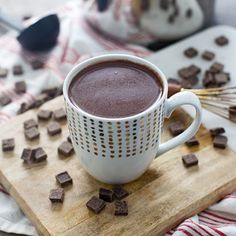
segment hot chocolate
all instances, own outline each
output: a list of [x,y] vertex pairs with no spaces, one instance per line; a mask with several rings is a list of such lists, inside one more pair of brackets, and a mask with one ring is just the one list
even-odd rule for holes
[[86,112],[96,116],[110,118],[117,118],[128,117],[142,112],[151,106],[155,101],[161,97],[163,89],[163,86],[157,74],[146,67],[131,62],[123,61],[114,61],[112,62],[105,62],[90,66],[78,73],[72,81],[69,87],[69,97],[72,102]]

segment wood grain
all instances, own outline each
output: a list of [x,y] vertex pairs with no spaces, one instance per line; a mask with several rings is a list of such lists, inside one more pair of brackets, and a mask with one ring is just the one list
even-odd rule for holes
[[[213,148],[211,138],[208,131],[204,127],[200,128],[197,136],[200,141],[200,146],[191,149],[183,145],[156,159],[145,174],[137,180],[124,186],[131,194],[127,199],[129,206],[129,215],[125,217],[117,217],[113,215],[114,208],[113,204],[108,204],[103,212],[99,215],[95,215],[87,210],[85,204],[92,195],[97,195],[99,187],[111,187],[111,186],[98,182],[87,174],[81,167],[78,160],[75,156],[65,159],[58,156],[57,151],[58,145],[67,138],[68,132],[66,124],[62,124],[63,130],[62,134],[52,138],[47,135],[46,128],[46,123],[40,123],[40,140],[32,142],[26,141],[23,134],[23,121],[36,116],[37,113],[35,109],[17,117],[0,127],[1,132],[0,139],[11,137],[16,137],[16,146],[14,152],[8,153],[0,153],[0,181],[16,200],[24,212],[43,235],[63,235],[67,236],[84,235],[162,235],[185,219],[201,211],[227,194],[236,189],[236,155],[230,149],[218,150]],[[55,174],[67,170],[74,180],[73,186],[66,188],[65,200],[63,204],[53,204],[47,199],[50,189],[56,187]],[[48,153],[48,161],[30,166],[23,164],[20,155],[24,147],[36,147],[41,145]],[[183,166],[181,156],[190,152],[195,152],[199,159],[199,165],[188,169]],[[54,110],[63,106],[63,99],[60,97],[46,104],[41,108]],[[191,122],[191,118],[181,110],[177,110],[170,120],[180,119],[187,125]],[[164,140],[169,139],[170,135],[167,129],[169,120],[167,120],[162,138]]]

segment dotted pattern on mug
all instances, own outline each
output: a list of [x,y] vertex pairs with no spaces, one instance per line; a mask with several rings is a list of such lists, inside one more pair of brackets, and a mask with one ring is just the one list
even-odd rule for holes
[[105,122],[89,118],[80,114],[72,107],[66,104],[66,108],[68,116],[68,124],[71,136],[72,139],[81,151],[86,152],[98,157],[107,158],[135,158],[140,156],[145,152],[152,148],[155,149],[159,143],[159,136],[163,127],[164,117],[163,113],[164,111],[164,101],[163,104],[152,112],[143,116],[138,119],[134,119],[127,121],[109,122]]

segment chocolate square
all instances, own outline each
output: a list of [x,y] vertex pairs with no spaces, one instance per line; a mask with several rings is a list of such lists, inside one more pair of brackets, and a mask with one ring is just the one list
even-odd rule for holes
[[170,131],[173,136],[177,136],[178,135],[184,131],[184,127],[182,123],[179,121],[175,121],[177,122],[173,122],[169,125],[169,129]]
[[210,72],[214,73],[218,73],[223,71],[224,69],[224,65],[220,63],[216,62],[212,64],[209,70]]
[[6,78],[8,74],[8,69],[0,67],[0,78]]
[[193,154],[190,154],[182,156],[182,160],[185,166],[186,167],[190,167],[198,164],[198,160],[196,156]]
[[199,145],[199,142],[195,136],[192,137],[192,138],[185,142],[186,145],[190,147],[194,146]]
[[189,67],[185,67],[181,69],[178,70],[178,73],[181,78],[186,80],[192,77],[197,77],[197,76],[201,71],[202,70],[198,67],[194,65],[190,65]]
[[23,81],[19,81],[15,82],[15,92],[18,94],[25,93],[26,91],[26,83]]
[[213,135],[213,137],[220,134],[225,133],[225,129],[222,127],[218,127],[210,129],[210,133],[212,137]]
[[56,179],[58,183],[59,183],[61,187],[65,187],[72,184],[73,183],[72,179],[68,173],[67,171],[60,173],[56,175]]
[[203,52],[202,57],[204,59],[208,61],[210,61],[214,59],[215,58],[215,54],[212,52],[206,50],[206,51]]
[[114,198],[120,200],[128,196],[129,195],[128,191],[123,188],[120,186],[116,186],[113,188]]
[[36,127],[32,127],[32,128],[27,129],[24,131],[25,137],[26,139],[31,140],[31,141],[39,138],[40,134],[37,128]]
[[216,74],[215,75],[215,81],[217,85],[221,86],[226,84],[229,80],[229,75],[225,73],[218,73]]
[[38,148],[32,150],[32,157],[33,161],[37,163],[43,161],[47,159],[47,155],[45,151],[44,151],[42,147],[38,147]]
[[39,120],[46,121],[50,119],[52,115],[52,111],[48,110],[40,110],[37,115],[38,119]]
[[215,80],[214,73],[209,72],[211,71],[206,71],[205,75],[203,79],[203,85],[208,88],[210,87],[214,87],[216,84]]
[[13,67],[13,74],[16,75],[22,75],[24,73],[23,70],[23,69],[21,65],[16,65],[14,66]]
[[58,148],[58,153],[66,157],[67,157],[71,156],[74,152],[74,150],[72,144],[70,142],[64,141]]
[[54,189],[50,190],[49,198],[51,202],[56,203],[56,202],[58,203],[62,203],[64,200],[64,189],[62,188],[56,188],[58,189]]
[[126,201],[122,201],[116,200],[114,204],[115,206],[115,210],[114,215],[119,216],[127,216],[128,214],[128,205]]
[[34,127],[38,127],[38,124],[36,120],[34,119],[29,119],[25,121],[24,120],[23,127],[24,125],[24,129],[28,129]]
[[59,123],[54,121],[51,121],[47,126],[47,131],[50,136],[53,136],[61,133],[62,131],[61,127]]
[[224,46],[228,44],[229,42],[228,38],[226,38],[226,37],[222,35],[223,36],[220,36],[215,39],[215,43],[219,46]]
[[2,142],[2,151],[5,152],[14,150],[15,146],[15,142],[14,138],[10,138],[8,139],[3,139]]
[[59,108],[61,109],[56,110],[53,112],[54,116],[54,119],[57,121],[61,121],[66,119],[66,113],[64,109],[63,108]]
[[21,158],[24,162],[28,163],[32,161],[32,150],[28,148],[24,148],[21,155]]
[[195,48],[191,47],[189,48],[184,51],[184,55],[189,58],[192,58],[197,56],[198,54],[198,52]]
[[216,135],[214,138],[213,142],[213,146],[216,148],[225,149],[227,146],[228,138],[226,136],[222,135]]
[[99,191],[99,198],[107,202],[112,202],[114,198],[114,196],[113,191],[108,189],[102,188],[100,188]]
[[97,214],[101,212],[105,207],[106,205],[105,201],[95,196],[93,196],[86,204],[87,208]]
[[1,96],[0,99],[0,104],[1,106],[5,106],[12,102],[11,98],[5,95],[3,96]]

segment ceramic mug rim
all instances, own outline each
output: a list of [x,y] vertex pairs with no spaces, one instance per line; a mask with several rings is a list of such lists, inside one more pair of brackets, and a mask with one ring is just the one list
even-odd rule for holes
[[[66,77],[63,86],[63,93],[64,97],[69,105],[79,113],[91,119],[98,120],[106,122],[113,121],[113,122],[124,121],[132,119],[137,119],[141,116],[143,116],[153,111],[157,107],[162,104],[164,99],[166,99],[168,90],[168,86],[166,77],[162,71],[156,66],[150,62],[146,60],[136,56],[125,54],[107,54],[99,56],[93,57],[84,61],[73,67]],[[152,71],[157,74],[158,77],[161,81],[163,87],[163,91],[160,98],[159,96],[154,103],[145,110],[141,112],[131,116],[116,118],[110,118],[102,117],[90,114],[74,104],[69,97],[68,93],[70,84],[77,74],[84,69],[90,66],[100,63],[108,61],[119,61],[117,60],[127,61],[136,64],[145,66]]]

